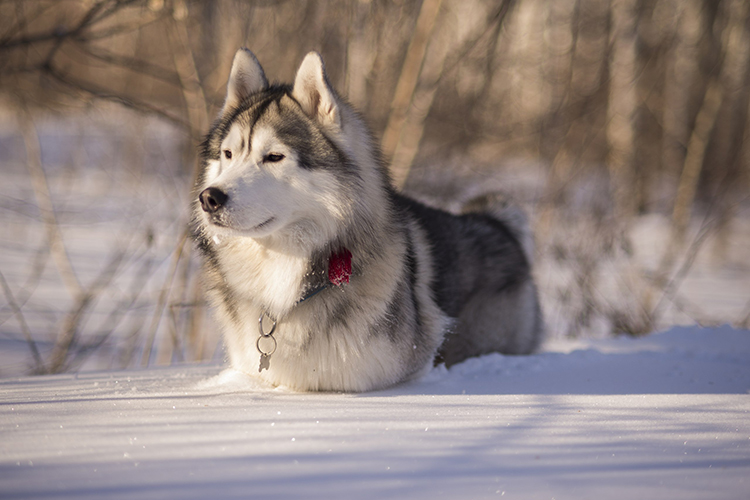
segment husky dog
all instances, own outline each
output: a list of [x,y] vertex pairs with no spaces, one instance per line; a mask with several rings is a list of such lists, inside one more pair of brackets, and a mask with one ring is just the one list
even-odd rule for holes
[[436,359],[451,365],[469,357],[495,351],[517,354],[532,352],[541,341],[543,328],[536,290],[531,275],[531,241],[523,214],[488,197],[474,202],[471,211],[458,216],[430,208],[394,192],[379,152],[359,115],[329,85],[320,55],[311,52],[304,58],[292,85],[270,85],[255,55],[243,48],[236,53],[229,78],[225,104],[202,145],[202,169],[196,187],[192,234],[204,256],[207,293],[222,327],[231,364],[237,370],[256,373],[267,382],[297,390],[366,391],[387,387],[429,371]]

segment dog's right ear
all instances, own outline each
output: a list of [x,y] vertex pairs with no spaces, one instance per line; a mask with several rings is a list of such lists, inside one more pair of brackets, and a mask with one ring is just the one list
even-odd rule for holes
[[223,115],[227,110],[231,109],[239,104],[245,99],[251,95],[267,88],[268,82],[262,68],[254,54],[249,50],[245,48],[241,48],[236,53],[233,62],[227,86],[227,96],[220,114]]
[[339,108],[335,94],[328,81],[321,56],[316,52],[310,52],[305,57],[297,73],[293,87],[292,95],[306,114],[310,117],[326,124],[341,126],[341,120]]

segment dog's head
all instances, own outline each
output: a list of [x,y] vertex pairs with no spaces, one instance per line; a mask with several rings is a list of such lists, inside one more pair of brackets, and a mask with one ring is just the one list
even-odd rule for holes
[[298,70],[293,85],[269,85],[263,70],[254,55],[246,49],[240,49],[235,56],[227,87],[227,96],[219,117],[206,138],[202,150],[203,170],[197,189],[196,216],[205,236],[248,237],[258,240],[280,237],[291,238],[305,245],[318,246],[333,239],[351,217],[368,182],[380,182],[363,169],[372,153],[369,138],[360,121],[329,85],[321,57],[314,52],[307,55]]

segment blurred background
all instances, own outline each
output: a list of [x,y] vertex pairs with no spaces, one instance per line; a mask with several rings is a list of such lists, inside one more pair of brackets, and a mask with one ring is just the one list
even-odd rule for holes
[[186,231],[197,147],[221,104],[233,53],[243,45],[254,51],[271,80],[291,81],[303,56],[312,49],[322,53],[331,83],[364,115],[390,163],[395,185],[428,203],[455,211],[470,196],[499,190],[528,209],[536,237],[536,271],[550,337],[644,335],[677,323],[750,327],[750,7],[746,0],[292,0],[0,0],[0,376],[138,367],[223,359],[220,337],[201,296],[199,263]]

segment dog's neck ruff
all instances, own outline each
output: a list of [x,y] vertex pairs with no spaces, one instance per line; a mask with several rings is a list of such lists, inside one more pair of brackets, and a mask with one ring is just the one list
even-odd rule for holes
[[[340,286],[345,283],[349,283],[352,272],[352,254],[347,248],[343,248],[338,251],[331,254],[328,263],[328,281],[315,287],[307,293],[294,304],[295,307],[316,295],[326,289],[332,286]],[[279,319],[275,319],[270,316],[266,310],[263,310],[259,316],[258,325],[260,335],[256,343],[256,348],[260,355],[259,372],[270,367],[270,357],[276,350],[277,346],[277,342],[274,335]],[[263,324],[264,316],[273,322],[269,332],[265,332]],[[266,349],[261,346],[262,341],[265,345]]]

